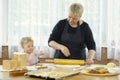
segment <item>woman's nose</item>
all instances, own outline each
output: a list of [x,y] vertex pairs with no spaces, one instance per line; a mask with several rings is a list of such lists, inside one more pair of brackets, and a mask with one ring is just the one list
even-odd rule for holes
[[69,21],[74,21],[74,19],[73,18],[69,18]]
[[74,22],[74,20],[75,19],[71,18],[70,17],[69,22]]

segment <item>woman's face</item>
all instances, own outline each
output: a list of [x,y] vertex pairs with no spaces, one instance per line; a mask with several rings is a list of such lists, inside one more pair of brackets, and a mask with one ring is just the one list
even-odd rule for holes
[[23,48],[25,53],[29,53],[29,54],[33,52],[34,49],[33,42],[29,42],[25,44],[24,43]]
[[79,21],[80,17],[79,17],[72,12],[70,12],[68,16],[68,19],[67,19],[69,23],[73,28],[77,27],[77,22]]

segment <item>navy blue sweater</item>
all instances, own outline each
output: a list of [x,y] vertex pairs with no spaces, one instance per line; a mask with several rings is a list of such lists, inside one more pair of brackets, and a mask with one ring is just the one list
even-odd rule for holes
[[[80,44],[83,44],[79,46],[79,48],[83,48],[87,47],[88,49],[89,50],[94,49],[92,50],[96,50],[96,46],[93,36],[92,32],[89,26],[86,22],[84,22],[80,25],[80,29],[82,36],[81,35],[82,43]],[[63,19],[65,20],[60,20],[55,26],[52,31],[52,33],[51,33],[49,38],[48,43],[53,40],[61,44],[61,40],[60,42],[61,38],[61,36],[66,24],[67,20],[68,19]],[[68,29],[68,33],[73,33],[73,35],[76,31],[76,28],[69,27]]]

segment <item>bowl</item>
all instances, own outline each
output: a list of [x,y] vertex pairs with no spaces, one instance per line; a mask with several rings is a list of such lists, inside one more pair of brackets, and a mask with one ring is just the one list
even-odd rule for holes
[[111,73],[120,73],[120,68],[118,67],[114,67],[116,68],[108,68],[108,71]]

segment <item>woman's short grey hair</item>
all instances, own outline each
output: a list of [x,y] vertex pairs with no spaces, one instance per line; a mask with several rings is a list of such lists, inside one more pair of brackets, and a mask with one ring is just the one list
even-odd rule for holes
[[72,12],[78,16],[79,17],[81,17],[83,13],[84,8],[83,7],[80,3],[75,3],[71,4],[70,8],[70,12]]

